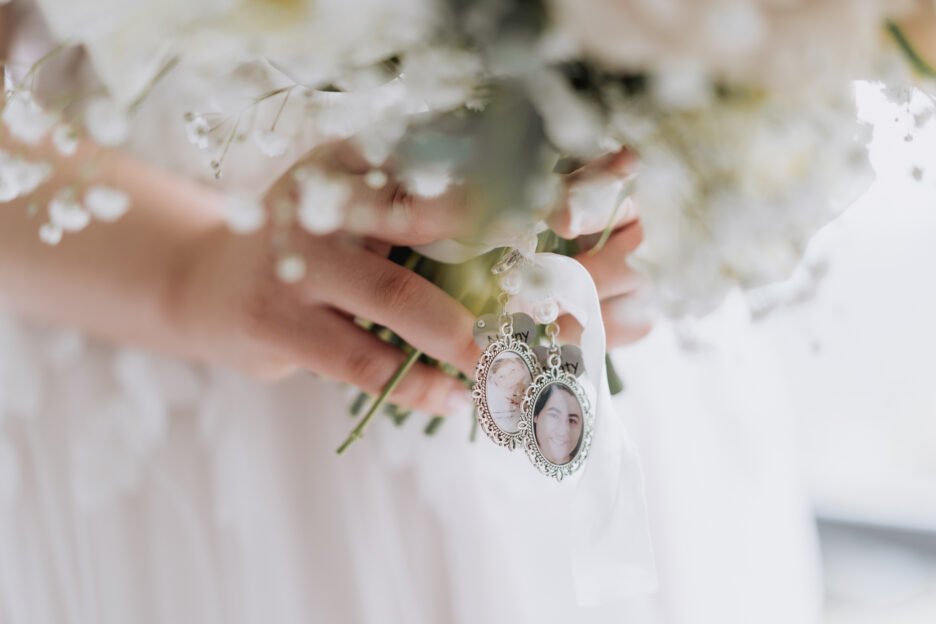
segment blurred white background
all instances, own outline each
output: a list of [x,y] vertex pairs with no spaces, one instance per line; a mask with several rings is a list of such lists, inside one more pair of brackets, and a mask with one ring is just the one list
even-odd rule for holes
[[[871,158],[877,179],[853,206],[814,238],[799,269],[788,282],[743,295],[735,291],[717,312],[701,320],[679,324],[659,323],[645,340],[614,354],[626,388],[619,406],[643,456],[661,580],[660,621],[802,624],[815,621],[821,608],[826,624],[932,624],[936,619],[936,266],[936,128],[916,128],[914,114],[933,103],[918,95],[909,107],[892,104],[872,85],[857,85],[861,117],[874,124]],[[822,575],[815,559],[817,522]]]
[[797,417],[808,487],[820,524],[825,572],[827,622],[831,624],[936,622],[936,255],[936,128],[915,128],[913,115],[933,103],[918,93],[909,107],[894,106],[871,85],[858,85],[860,115],[875,125],[870,157],[878,178],[861,199],[813,240],[806,264],[827,270],[812,299],[769,315],[754,327],[770,336]]

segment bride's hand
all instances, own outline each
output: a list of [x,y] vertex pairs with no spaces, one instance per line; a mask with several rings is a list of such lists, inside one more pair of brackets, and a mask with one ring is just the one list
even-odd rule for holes
[[[643,232],[635,202],[629,196],[618,210],[612,228],[611,234],[601,249],[593,254],[591,250],[600,238],[600,234],[608,225],[611,215],[591,214],[583,220],[581,215],[574,215],[568,206],[556,212],[550,222],[550,227],[564,238],[577,238],[584,251],[575,257],[592,275],[600,298],[608,348],[633,343],[650,332],[652,324],[641,308],[640,294],[647,285],[646,278],[627,264],[626,259],[642,242]],[[626,176],[632,171],[635,157],[631,151],[623,150],[591,163],[582,169],[569,175],[570,183],[596,175]],[[564,340],[577,342],[583,329],[569,314],[559,317],[560,337]]]
[[[302,368],[360,387],[369,393],[379,393],[407,356],[354,323],[354,316],[388,327],[418,349],[471,375],[480,352],[471,335],[474,316],[453,298],[427,280],[385,258],[389,244],[415,244],[458,234],[460,211],[453,195],[431,200],[398,197],[392,188],[371,189],[355,169],[352,153],[330,149],[317,153],[316,167],[341,167],[357,201],[370,206],[369,218],[345,230],[317,237],[294,225],[287,231],[290,251],[305,261],[305,275],[293,284],[278,279],[272,242],[275,232],[270,225],[251,235],[233,234],[224,225],[188,245],[173,286],[170,305],[178,326],[195,340],[207,360],[226,363],[261,378],[278,378]],[[434,368],[416,363],[390,397],[394,403],[435,414],[445,414],[465,408],[472,402],[464,384]],[[277,197],[294,191],[292,174],[285,174],[270,192],[268,202],[273,208]]]
[[[389,244],[419,244],[464,233],[470,217],[455,190],[433,200],[401,196],[390,186],[374,190],[364,182],[366,170],[353,153],[339,146],[317,152],[315,166],[337,169],[352,186],[353,201],[369,206],[368,219],[346,223],[344,231],[316,237],[294,226],[289,232],[289,247],[306,262],[305,276],[296,283],[285,283],[276,277],[276,259],[271,245],[272,225],[250,235],[235,234],[220,226],[189,245],[179,260],[170,298],[173,318],[207,360],[227,363],[262,378],[279,378],[302,367],[375,393],[381,391],[405,357],[402,351],[380,340],[354,323],[355,315],[390,328],[408,342],[438,360],[449,362],[470,376],[480,352],[470,335],[474,319],[469,311],[435,285],[384,258]],[[431,413],[448,413],[469,405],[469,395],[461,383],[434,368],[417,364],[404,378],[390,400]],[[617,260],[636,230],[631,223],[610,238],[603,253],[580,259],[594,274],[607,309],[629,288],[622,287],[621,270],[605,271],[600,262]],[[272,198],[291,191],[292,177],[287,173],[271,191]],[[620,325],[609,326],[609,343],[620,338]]]
[[[220,228],[191,245],[192,260],[176,282],[173,316],[210,361],[223,362],[262,378],[278,378],[302,368],[354,385],[372,393],[379,393],[406,357],[402,351],[382,341],[353,322],[353,316],[363,317],[392,329],[411,344],[435,358],[451,363],[470,374],[480,353],[471,336],[472,313],[429,282],[368,249],[361,239],[345,234],[316,237],[297,231],[293,237],[294,249],[304,257],[308,267],[305,276],[296,283],[286,283],[277,278],[267,230],[242,236]],[[471,404],[468,392],[462,383],[436,369],[416,363],[390,398],[396,403],[435,414],[448,414]]]

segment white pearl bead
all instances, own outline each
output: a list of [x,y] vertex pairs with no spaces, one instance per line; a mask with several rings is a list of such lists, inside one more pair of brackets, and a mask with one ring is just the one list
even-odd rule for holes
[[559,307],[557,303],[554,299],[548,299],[537,303],[533,310],[533,316],[538,323],[543,325],[551,323],[557,319],[559,312]]

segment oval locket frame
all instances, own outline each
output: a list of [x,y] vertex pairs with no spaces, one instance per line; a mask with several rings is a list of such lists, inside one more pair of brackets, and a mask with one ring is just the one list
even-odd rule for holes
[[[584,387],[577,377],[556,366],[541,370],[527,389],[521,407],[523,415],[521,430],[525,439],[525,450],[531,462],[544,475],[555,478],[560,481],[576,472],[583,465],[589,454],[594,428],[595,414]],[[582,411],[582,427],[581,440],[576,454],[570,461],[563,464],[556,464],[545,457],[536,438],[534,426],[534,411],[537,401],[544,390],[552,384],[559,384],[569,389],[578,403]]]
[[472,390],[472,396],[478,409],[478,421],[481,428],[490,439],[496,444],[512,450],[520,446],[526,447],[527,442],[528,429],[525,425],[525,414],[522,401],[520,407],[520,415],[517,432],[507,432],[497,424],[491,412],[488,400],[488,385],[491,369],[498,357],[506,353],[512,353],[518,356],[527,368],[531,379],[531,385],[541,373],[538,361],[531,347],[525,342],[512,335],[501,335],[499,339],[491,343],[485,349],[477,364],[475,377],[476,381]]

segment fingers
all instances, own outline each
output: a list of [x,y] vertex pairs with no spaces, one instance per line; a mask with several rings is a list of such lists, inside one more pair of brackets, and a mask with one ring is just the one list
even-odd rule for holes
[[631,197],[626,198],[618,204],[616,198],[622,187],[623,178],[632,172],[636,157],[634,153],[624,149],[618,152],[607,155],[566,176],[563,198],[560,203],[561,208],[555,211],[548,220],[549,227],[560,236],[569,239],[602,231],[609,226],[616,228],[637,219],[637,206]]
[[[606,338],[606,345],[608,349],[633,343],[647,335],[652,330],[652,323],[647,315],[642,301],[635,295],[625,295],[607,300],[602,302],[601,306]],[[556,319],[560,329],[559,338],[564,343],[580,344],[583,328],[572,315],[565,314]]]
[[569,199],[569,194],[579,192],[574,189],[565,189],[566,197],[562,203],[563,208],[553,213],[547,222],[550,228],[562,238],[573,239],[581,236],[603,232],[610,225],[613,230],[638,219],[637,205],[633,197],[625,197],[619,204],[615,204],[615,198],[608,196],[615,189],[611,186],[614,180],[591,181],[595,183],[608,184],[608,190],[594,193],[595,199],[583,199],[584,205],[579,205],[579,200]]
[[643,302],[637,294],[616,297],[602,303],[602,314],[606,331],[606,343],[608,349],[634,343],[649,334],[652,329],[652,323],[647,313]]
[[[451,185],[446,188],[444,171],[437,185],[431,178],[429,183],[440,187],[439,195],[432,197],[415,196],[407,190],[387,172],[373,168],[348,141],[323,145],[313,151],[295,168],[316,171],[327,178],[346,186],[347,198],[338,218],[340,222],[328,224],[358,235],[375,238],[397,245],[415,245],[472,234],[475,226],[467,210],[464,189]],[[292,193],[300,194],[292,175],[287,175],[273,189],[273,194]]]
[[325,292],[307,292],[308,296],[325,297],[331,305],[391,329],[410,344],[434,358],[450,363],[470,377],[481,352],[472,338],[473,315],[456,300],[427,280],[400,266],[365,251],[347,254],[339,268],[305,286],[309,291],[325,290]]
[[595,283],[599,296],[603,300],[607,298],[632,292],[645,283],[645,277],[626,264],[626,258],[639,246],[643,239],[643,230],[640,221],[635,221],[615,232],[597,253],[584,252],[579,254],[575,258],[589,271]]
[[[306,367],[325,376],[354,385],[371,394],[380,394],[406,358],[406,354],[362,329],[349,320],[331,312],[322,311],[304,318],[290,343],[296,358]],[[389,398],[393,403],[433,414],[444,415],[467,410],[471,404],[470,393],[463,383],[433,367],[416,363],[407,373]]]
[[462,189],[451,188],[439,196],[431,198],[418,197],[406,192],[400,184],[388,181],[382,187],[374,189],[368,186],[363,176],[350,176],[349,180],[353,187],[347,218],[344,224],[344,230],[360,235],[374,237],[396,245],[419,245],[443,239],[465,236],[473,232],[472,217],[465,208],[465,198]]
[[620,176],[624,176],[632,172],[636,161],[636,154],[632,151],[626,148],[622,148],[621,150],[601,157],[591,162],[585,166],[570,174],[570,177],[575,178],[576,176],[589,175],[599,172],[605,172]]

